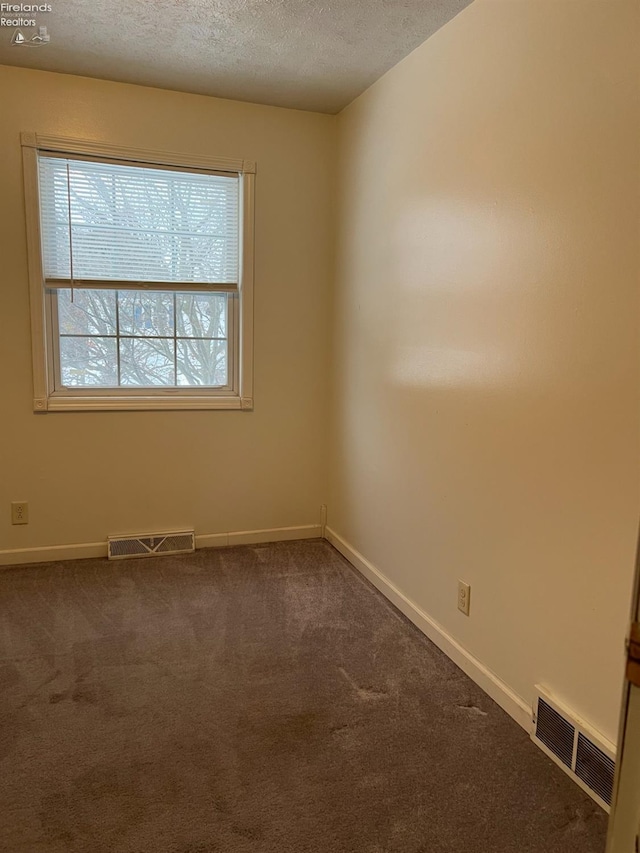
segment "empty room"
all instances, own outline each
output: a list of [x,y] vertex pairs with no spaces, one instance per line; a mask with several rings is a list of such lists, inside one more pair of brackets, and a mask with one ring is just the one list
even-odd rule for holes
[[25,853],[637,853],[640,837],[640,625],[636,571],[640,491],[640,6],[637,0],[171,0],[57,0],[0,5],[0,389],[0,852]]

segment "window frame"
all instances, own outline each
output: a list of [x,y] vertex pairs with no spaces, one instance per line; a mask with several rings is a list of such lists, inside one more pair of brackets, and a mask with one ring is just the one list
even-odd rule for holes
[[[256,163],[249,160],[178,154],[129,148],[82,140],[23,132],[21,138],[23,161],[32,342],[34,412],[102,410],[233,409],[251,410],[253,406],[253,296],[254,274],[254,195]],[[43,267],[38,166],[38,152],[125,162],[133,164],[221,172],[237,175],[240,184],[239,201],[239,273],[237,290],[218,289],[227,291],[229,318],[235,330],[234,346],[229,345],[231,387],[206,389],[193,386],[159,386],[151,388],[85,388],[56,387],[55,356],[59,343],[57,330],[54,326],[56,312],[54,291],[46,288]],[[142,286],[138,290],[155,290],[154,285]],[[180,293],[181,288],[163,290]],[[207,292],[219,292],[214,286]],[[195,285],[193,291],[203,289]]]

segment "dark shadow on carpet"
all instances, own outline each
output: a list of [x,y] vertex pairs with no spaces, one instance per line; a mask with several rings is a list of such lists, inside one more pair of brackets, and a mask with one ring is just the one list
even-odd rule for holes
[[325,541],[314,540],[199,551],[191,555],[119,562],[88,560],[8,569],[0,573],[0,850],[10,853],[466,853],[603,853],[607,816],[531,743],[525,732],[343,560]]

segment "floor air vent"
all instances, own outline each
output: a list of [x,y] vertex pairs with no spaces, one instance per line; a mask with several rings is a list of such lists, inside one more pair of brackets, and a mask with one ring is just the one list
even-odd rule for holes
[[117,537],[108,537],[108,559],[120,559],[184,553],[195,551],[195,542],[194,531],[179,531],[166,533],[146,534],[137,536]]
[[558,764],[603,808],[608,812],[611,804],[615,766],[613,748],[591,730],[574,715],[555,701],[548,692],[538,686],[537,691],[532,738],[544,752]]

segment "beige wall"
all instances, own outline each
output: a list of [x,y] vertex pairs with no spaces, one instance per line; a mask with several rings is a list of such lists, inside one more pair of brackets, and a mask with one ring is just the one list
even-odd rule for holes
[[[542,682],[611,740],[615,740],[638,511],[638,244],[640,151],[637,48],[640,5],[633,1],[573,2],[567,0],[478,0],[374,85],[340,116],[340,222],[334,320],[333,477],[328,524],[469,651],[529,704],[535,682]],[[470,619],[456,611],[457,577],[472,583]]]
[[[0,550],[103,541],[108,534],[191,526],[200,534],[320,523],[320,506],[324,501],[327,329],[328,294],[332,259],[330,175],[334,164],[335,118],[310,113],[245,104],[140,87],[5,67],[0,69],[0,323],[0,398]],[[142,148],[246,158],[256,160],[255,412],[138,412],[33,414],[25,231],[19,134],[22,129]],[[9,501],[29,500],[29,526],[9,525]]]

